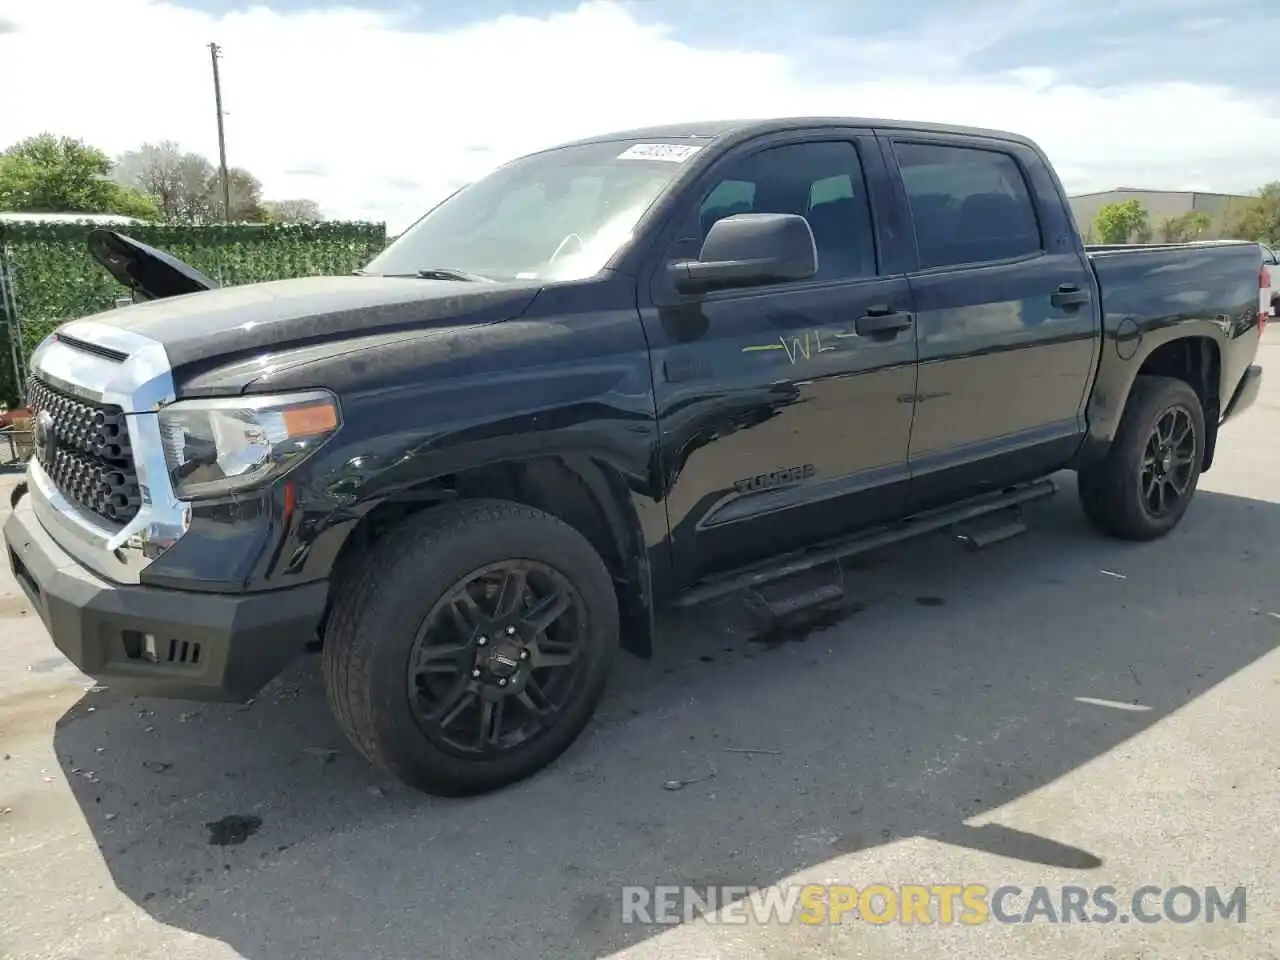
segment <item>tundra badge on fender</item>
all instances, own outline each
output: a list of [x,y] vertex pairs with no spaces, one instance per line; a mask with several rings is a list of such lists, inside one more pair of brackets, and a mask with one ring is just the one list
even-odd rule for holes
[[814,465],[810,463],[770,472],[766,474],[760,474],[735,481],[734,487],[739,493],[757,492],[789,484],[801,482],[813,478],[816,472]]

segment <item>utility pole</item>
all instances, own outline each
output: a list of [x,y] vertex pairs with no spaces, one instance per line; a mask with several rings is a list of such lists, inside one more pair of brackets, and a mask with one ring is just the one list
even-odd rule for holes
[[226,157],[222,100],[221,93],[218,61],[222,50],[215,41],[208,44],[211,55],[215,100],[217,115],[217,124],[221,182],[222,186],[223,212],[223,222],[230,222],[230,199],[229,178]]

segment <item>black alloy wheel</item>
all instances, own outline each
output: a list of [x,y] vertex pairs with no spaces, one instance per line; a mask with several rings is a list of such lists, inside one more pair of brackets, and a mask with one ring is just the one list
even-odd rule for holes
[[578,529],[535,507],[501,500],[475,499],[442,504],[408,516],[369,545],[335,586],[322,654],[326,693],[340,727],[364,757],[413,788],[436,795],[465,796],[500,788],[535,774],[558,758],[586,728],[604,693],[621,637],[618,597],[613,576],[600,554]]
[[1196,491],[1208,437],[1202,401],[1192,384],[1177,378],[1144,374],[1137,377],[1130,391],[1118,429],[1104,455],[1089,457],[1078,465],[1078,493],[1087,518],[1098,529],[1109,536],[1132,541],[1149,541],[1165,536],[1180,523]]
[[507,560],[478,569],[456,582],[426,615],[409,654],[408,693],[415,720],[425,736],[441,747],[462,756],[499,754],[518,747],[555,722],[572,691],[584,658],[580,656],[585,639],[585,619],[582,596],[562,574],[545,564],[528,560]]
[[1174,406],[1165,411],[1151,430],[1144,451],[1140,478],[1141,490],[1144,506],[1153,518],[1164,518],[1179,509],[1189,494],[1195,474],[1195,464],[1198,448],[1194,422],[1191,413],[1181,406]]

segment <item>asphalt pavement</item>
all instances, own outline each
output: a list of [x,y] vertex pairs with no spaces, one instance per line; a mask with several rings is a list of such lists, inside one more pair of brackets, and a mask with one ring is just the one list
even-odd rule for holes
[[[247,706],[130,700],[94,687],[59,655],[4,568],[0,594],[0,956],[24,960],[226,960],[353,960],[651,958],[1050,958],[1277,958],[1280,846],[1280,341],[1271,336],[1260,357],[1272,372],[1257,407],[1222,433],[1217,458],[1182,526],[1163,542],[1139,546],[1104,540],[1084,524],[1069,474],[1056,497],[1031,509],[1029,534],[973,554],[940,537],[887,550],[850,567],[845,616],[807,631],[752,639],[742,607],[732,601],[664,625],[662,654],[648,663],[625,656],[596,723],[556,765],[525,784],[471,801],[426,799],[380,777],[349,748],[326,711],[315,657],[300,662]],[[1043,887],[1114,887],[1122,904],[1141,886],[1246,889],[1246,920],[982,924],[826,923],[623,923],[624,886],[725,884],[784,889],[806,882]]]

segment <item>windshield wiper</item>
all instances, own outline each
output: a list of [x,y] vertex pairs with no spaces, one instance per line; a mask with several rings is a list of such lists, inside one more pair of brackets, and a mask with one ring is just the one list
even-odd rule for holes
[[416,271],[410,274],[390,275],[395,276],[415,277],[425,279],[474,282],[494,282],[491,278],[478,274],[445,268],[430,268]]
[[407,273],[385,274],[372,274],[362,270],[354,271],[354,275],[363,276],[380,276],[388,278],[413,278],[471,282],[484,282],[488,283],[497,282],[494,278],[474,273],[446,268],[430,268]]
[[417,271],[417,276],[424,279],[450,280],[472,282],[495,282],[492,278],[479,274],[444,268],[432,268]]

